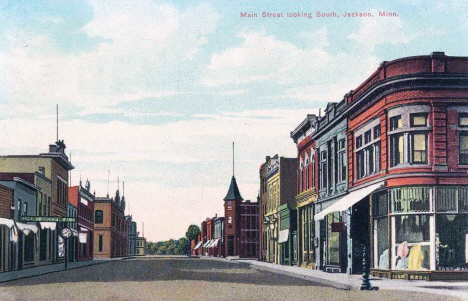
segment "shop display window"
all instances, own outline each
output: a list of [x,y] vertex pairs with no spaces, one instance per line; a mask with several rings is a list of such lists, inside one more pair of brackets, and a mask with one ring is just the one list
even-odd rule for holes
[[429,233],[430,233],[429,226],[429,216],[425,215],[400,215],[395,217],[396,243],[406,242],[410,243],[429,242],[430,238]]
[[328,256],[327,260],[328,264],[333,265],[340,265],[340,232],[332,232],[332,229],[331,224],[335,222],[340,222],[340,218],[339,213],[335,213],[328,215],[328,223],[327,230],[328,234],[327,245],[327,252]]
[[374,219],[374,248],[375,246],[374,252],[375,256],[374,261],[374,267],[376,268],[388,270],[389,268],[388,264],[389,262],[389,253],[388,230],[388,220],[387,216],[382,218]]
[[401,188],[397,188],[391,189],[391,208],[392,213],[399,213],[422,212],[429,212],[430,208],[429,193],[429,188],[425,187],[405,187]]
[[455,215],[441,214],[436,216],[436,264],[437,270],[468,270],[468,253],[467,255],[468,247],[468,215]]

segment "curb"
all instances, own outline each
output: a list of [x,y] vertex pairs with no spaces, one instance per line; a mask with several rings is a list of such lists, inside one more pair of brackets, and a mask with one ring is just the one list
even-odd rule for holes
[[248,264],[250,268],[260,270],[267,271],[278,274],[285,275],[292,277],[301,279],[313,282],[329,287],[331,287],[342,290],[351,290],[354,288],[352,285],[334,281],[308,275],[305,275],[289,271],[280,270],[272,268],[254,265],[255,264],[250,264],[246,263]]
[[109,261],[97,262],[92,264],[75,267],[67,268],[67,270],[63,269],[58,270],[54,270],[36,274],[35,275],[21,276],[20,276],[16,278],[8,279],[4,280],[0,279],[0,283],[4,283],[14,281],[23,279],[27,279],[39,276],[46,275],[59,272],[64,272],[66,271],[78,269],[91,266],[103,264],[108,263],[113,261],[111,260],[107,260]]
[[216,258],[206,257],[208,258],[200,257],[204,259],[216,261],[221,261],[233,264],[240,264],[248,266],[249,268],[271,272],[277,274],[286,275],[292,277],[301,279],[317,283],[325,286],[343,290],[351,290],[355,288],[352,285],[330,280],[325,279],[308,275],[304,275],[299,273],[288,271],[267,267],[255,265],[255,264],[242,261],[226,259],[227,258]]

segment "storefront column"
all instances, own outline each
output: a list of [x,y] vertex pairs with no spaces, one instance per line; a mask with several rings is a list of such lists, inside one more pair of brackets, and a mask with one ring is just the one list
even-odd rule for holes
[[352,274],[353,256],[353,241],[351,237],[351,208],[347,209],[349,210],[344,211],[345,224],[347,229],[346,231],[347,239],[347,274],[350,275]]

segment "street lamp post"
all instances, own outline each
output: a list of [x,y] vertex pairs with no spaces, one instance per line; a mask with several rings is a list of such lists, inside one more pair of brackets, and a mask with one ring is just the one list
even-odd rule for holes
[[67,270],[68,256],[68,239],[72,236],[72,232],[70,228],[63,228],[61,231],[61,235],[64,239],[65,255],[65,270]]

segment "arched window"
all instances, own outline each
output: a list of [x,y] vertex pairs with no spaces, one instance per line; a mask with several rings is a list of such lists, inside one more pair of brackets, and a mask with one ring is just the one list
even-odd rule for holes
[[95,224],[102,224],[103,222],[103,211],[101,210],[96,210],[95,213]]

